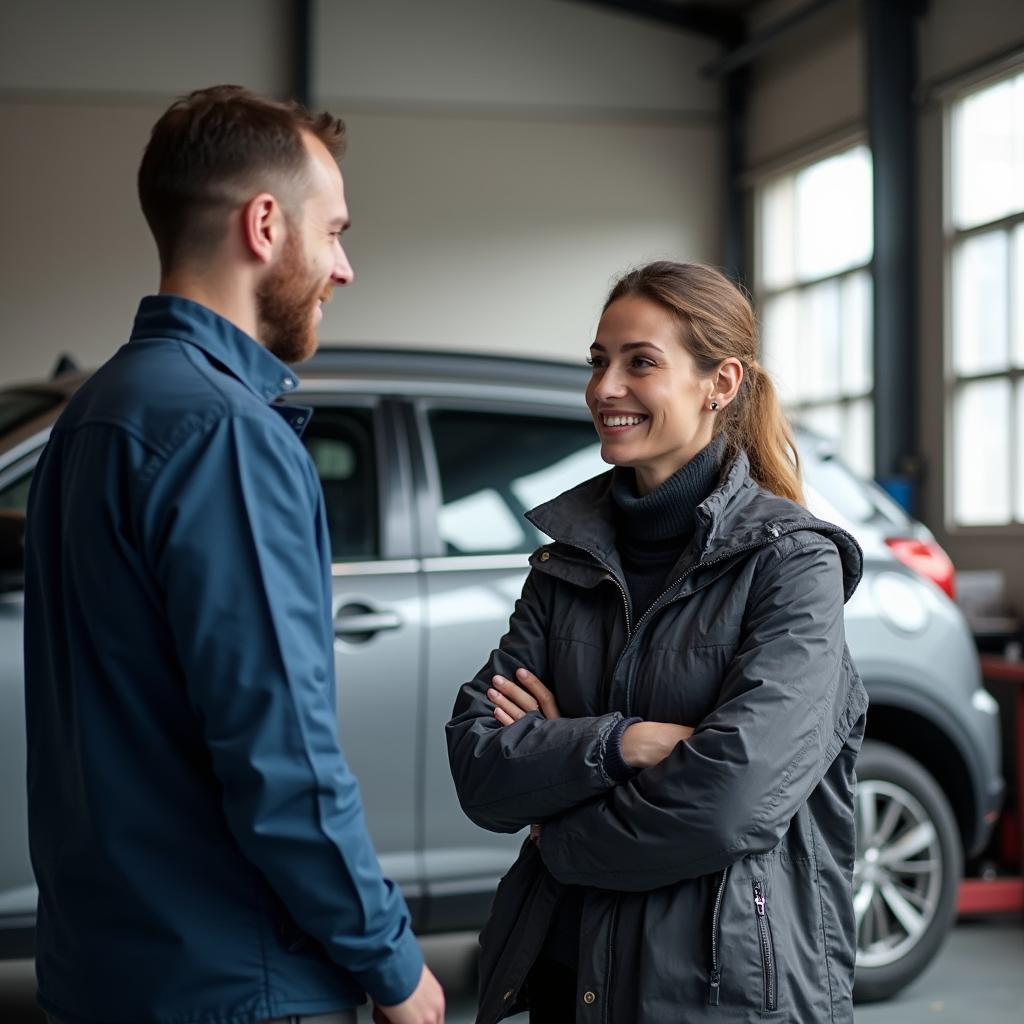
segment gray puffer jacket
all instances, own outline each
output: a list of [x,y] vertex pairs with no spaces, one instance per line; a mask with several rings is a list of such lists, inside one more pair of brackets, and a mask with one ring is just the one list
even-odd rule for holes
[[[463,809],[481,828],[508,833],[541,822],[540,843],[525,840],[518,859],[499,886],[490,920],[482,933],[480,1024],[491,1024],[544,996],[529,991],[528,977],[565,884],[584,886],[578,970],[577,1024],[782,1021],[794,1024],[851,1024],[855,939],[851,886],[854,852],[854,765],[863,735],[867,697],[845,645],[843,607],[861,577],[862,553],[850,535],[756,485],[741,452],[698,512],[696,534],[669,576],[670,586],[636,622],[614,544],[609,473],[593,479],[528,514],[554,542],[538,550],[506,635],[474,680],[462,686],[446,733],[452,772]],[[623,715],[696,726],[695,734],[660,764],[616,783],[608,738]],[[531,669],[554,690],[563,718],[549,721],[534,713],[503,729],[485,695],[495,672],[510,677],[520,665]]]

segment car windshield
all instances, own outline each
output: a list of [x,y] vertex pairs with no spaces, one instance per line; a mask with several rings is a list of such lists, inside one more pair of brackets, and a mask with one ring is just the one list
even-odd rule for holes
[[802,471],[808,490],[819,495],[831,506],[839,510],[848,521],[854,524],[884,523],[906,528],[911,523],[907,513],[877,485],[856,475],[826,446],[809,439],[801,438]]
[[26,389],[11,389],[0,391],[0,437],[18,428],[43,414],[59,404],[60,397],[49,392]]

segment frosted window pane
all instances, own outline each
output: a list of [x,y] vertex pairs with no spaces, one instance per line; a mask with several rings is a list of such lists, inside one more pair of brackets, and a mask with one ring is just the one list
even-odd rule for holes
[[796,294],[791,292],[782,294],[765,302],[762,320],[762,345],[760,361],[772,376],[784,405],[797,401],[799,376],[798,341],[798,304]]
[[958,104],[953,116],[954,220],[958,227],[967,227],[1005,216],[1020,208],[1020,190],[1014,176],[1021,172],[1015,166],[1015,106],[1016,82],[1011,79],[988,87],[966,97]]
[[874,477],[873,444],[873,405],[869,399],[850,403],[846,411],[846,424],[841,443],[842,454],[847,463],[858,473],[870,479]]
[[953,356],[955,368],[962,374],[1004,369],[1008,362],[1008,235],[1001,230],[966,239],[955,250],[953,256]]
[[794,417],[795,421],[830,441],[839,442],[842,435],[842,413],[839,405],[827,405],[801,410]]
[[801,279],[823,276],[870,261],[873,249],[872,197],[872,168],[870,151],[863,145],[821,161],[797,173],[796,186],[797,271]]
[[838,281],[830,280],[806,289],[800,293],[800,310],[798,358],[799,366],[798,385],[799,397],[801,401],[839,397],[840,391],[840,365],[839,356],[840,334],[840,290]]
[[1010,292],[1012,312],[1013,360],[1018,367],[1024,367],[1024,223],[1017,226],[1013,234],[1013,250],[1011,263],[1013,284]]
[[1017,386],[1016,397],[1016,499],[1016,517],[1018,521],[1024,522],[1024,381],[1020,381]]
[[871,391],[873,384],[873,357],[872,340],[873,336],[872,281],[870,274],[865,272],[852,275],[844,280],[841,286],[841,361],[842,372],[841,385],[844,394],[861,394]]
[[962,385],[955,395],[953,427],[954,467],[954,518],[962,525],[996,525],[1008,522],[1010,518],[1010,457],[1009,452],[1010,412],[1010,383],[1004,379]]
[[793,283],[795,279],[795,218],[793,176],[786,175],[770,183],[762,190],[760,203],[759,273],[762,287],[773,290]]

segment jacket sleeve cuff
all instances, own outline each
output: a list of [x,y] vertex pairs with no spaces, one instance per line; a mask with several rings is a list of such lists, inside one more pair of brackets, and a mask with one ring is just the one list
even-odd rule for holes
[[406,928],[404,933],[387,959],[370,970],[359,972],[358,981],[372,1000],[381,1006],[393,1006],[403,1002],[411,996],[421,979],[424,963],[423,955],[411,929]]
[[636,769],[627,764],[622,753],[622,737],[629,726],[642,721],[639,717],[623,718],[613,729],[609,736],[606,746],[604,757],[604,768],[608,776],[616,783],[626,782],[636,774]]

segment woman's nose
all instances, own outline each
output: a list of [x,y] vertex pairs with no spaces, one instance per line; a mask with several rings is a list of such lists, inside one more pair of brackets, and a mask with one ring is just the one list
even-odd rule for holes
[[623,397],[627,390],[624,377],[612,368],[608,368],[601,375],[595,385],[594,393],[597,398],[603,400]]

